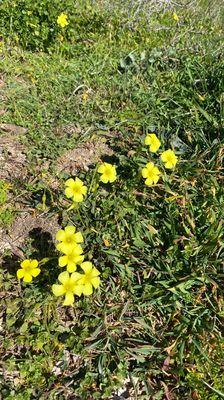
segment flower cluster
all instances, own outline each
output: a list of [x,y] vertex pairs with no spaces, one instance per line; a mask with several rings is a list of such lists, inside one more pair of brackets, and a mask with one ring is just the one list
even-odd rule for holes
[[[53,294],[56,296],[66,296],[63,305],[72,305],[74,302],[74,295],[80,296],[83,295],[88,296],[93,293],[93,288],[97,289],[100,284],[100,279],[99,277],[100,273],[91,262],[87,261],[84,262],[83,250],[81,245],[84,241],[81,232],[76,232],[76,228],[73,226],[68,226],[63,230],[59,230],[56,235],[56,239],[58,242],[56,246],[57,250],[62,253],[59,257],[58,263],[60,267],[66,267],[67,270],[59,274],[58,278],[59,284],[53,284],[52,287]],[[21,268],[17,270],[17,275],[18,279],[23,279],[24,282],[30,283],[34,277],[36,277],[41,273],[38,260],[26,259],[19,264]],[[80,266],[82,272],[77,272],[77,266]]]
[[[65,193],[66,197],[70,199],[75,203],[82,203],[87,193],[87,188],[82,181],[77,176],[75,179],[71,178],[66,181],[65,184],[66,188],[65,189]],[[99,180],[105,184],[110,183],[112,183],[117,179],[116,166],[106,162],[104,162],[98,167],[97,172],[101,175],[99,179]]]
[[[155,166],[153,162],[148,162],[141,172],[142,172],[142,176],[145,180],[145,184],[148,186],[151,186],[157,183],[159,180],[161,173],[157,166]],[[170,169],[174,169],[177,163],[178,159],[173,150],[172,149],[168,149],[168,150],[162,152],[160,156],[161,159],[164,164],[165,168]],[[146,136],[145,140],[145,144],[149,146],[149,148],[150,152],[155,153],[157,152],[161,145],[161,143],[158,137],[153,133],[151,133]]]
[[[63,305],[72,305],[74,302],[74,295],[80,296],[83,295],[88,296],[93,293],[93,289],[97,289],[100,284],[100,273],[90,261],[84,261],[83,247],[84,239],[82,233],[76,230],[75,226],[69,225],[62,229],[60,229],[56,234],[57,243],[56,248],[60,253],[58,260],[59,267],[67,269],[60,273],[58,277],[59,283],[52,284],[52,291],[55,296],[65,296]],[[83,202],[87,193],[87,187],[77,176],[75,179],[71,178],[65,182],[65,196],[73,201],[74,204]],[[32,281],[34,277],[37,277],[41,271],[39,267],[44,261],[39,262],[35,259],[26,259],[20,263],[21,268],[17,272],[17,277],[28,283]],[[103,162],[96,170],[100,175],[98,180],[104,184],[113,183],[117,178],[116,166],[107,162]],[[141,172],[147,186],[155,185],[159,181],[161,174],[159,168],[150,161],[144,167]],[[162,152],[160,155],[161,160],[164,164],[165,168],[170,169],[174,169],[178,160],[177,156],[171,148]],[[155,153],[159,150],[161,143],[158,137],[153,133],[149,133],[145,139],[145,144],[149,146],[150,152]]]
[[[56,239],[59,243],[55,246],[62,254],[59,258],[59,267],[66,267],[67,271],[60,273],[58,277],[60,284],[55,284],[52,286],[52,290],[55,296],[65,296],[64,305],[72,305],[74,302],[74,295],[81,296],[82,294],[88,296],[93,293],[93,288],[98,288],[100,284],[100,277],[99,279],[100,272],[94,267],[92,263],[88,261],[84,261],[83,249],[80,243],[84,242],[81,232],[76,232],[76,228],[73,226],[68,226],[63,230],[59,230],[56,235]],[[76,271],[78,266],[80,266],[82,273]]]

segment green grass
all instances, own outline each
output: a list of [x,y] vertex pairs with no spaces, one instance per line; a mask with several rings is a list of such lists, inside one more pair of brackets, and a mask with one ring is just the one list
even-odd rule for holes
[[[19,215],[24,207],[35,213],[42,209],[43,195],[46,194],[46,212],[50,215],[58,215],[63,227],[72,222],[82,231],[85,238],[85,254],[101,270],[102,286],[92,297],[79,299],[73,308],[63,308],[50,292],[58,274],[57,260],[52,260],[44,265],[42,274],[30,285],[19,284],[15,275],[20,261],[15,255],[7,255],[3,260],[0,274],[2,303],[0,311],[1,359],[2,376],[1,393],[4,399],[109,399],[128,377],[137,399],[163,400],[166,392],[175,399],[188,399],[217,400],[223,397],[223,318],[224,312],[223,291],[223,169],[223,75],[221,9],[216,8],[216,14],[204,3],[196,8],[184,7],[175,10],[180,18],[178,25],[172,18],[173,9],[150,14],[148,9],[128,19],[125,9],[109,9],[109,4],[97,2],[97,7],[88,4],[86,18],[89,24],[89,30],[81,23],[80,39],[68,39],[62,48],[45,52],[31,52],[22,36],[20,45],[5,37],[1,49],[0,73],[7,84],[2,90],[6,112],[1,118],[2,122],[24,126],[30,130],[21,139],[26,147],[30,174],[23,180],[15,180],[11,182],[8,208]],[[117,166],[120,179],[110,188],[100,188],[90,193],[78,211],[68,211],[63,192],[66,175],[60,174],[60,190],[51,189],[36,168],[50,159],[49,173],[54,177],[56,169],[56,158],[68,150],[96,137],[106,141],[115,152],[111,159]],[[145,133],[155,130],[166,149],[172,145],[181,159],[174,173],[166,173],[156,187],[146,189],[138,171],[151,156],[143,147]],[[29,240],[22,250],[25,256],[45,257],[56,254],[51,243],[45,242],[43,231],[35,241]],[[71,123],[77,127],[77,133],[71,137],[56,132]],[[94,164],[86,174],[83,170],[79,175],[89,186],[95,170]],[[21,193],[21,207],[17,209],[14,202]],[[85,14],[80,4],[80,14],[85,21]],[[152,159],[162,167],[156,155]],[[100,21],[103,32],[94,21]],[[109,240],[110,246],[105,246],[105,239]],[[95,11],[95,19],[89,18]],[[86,101],[82,95],[88,92]]]

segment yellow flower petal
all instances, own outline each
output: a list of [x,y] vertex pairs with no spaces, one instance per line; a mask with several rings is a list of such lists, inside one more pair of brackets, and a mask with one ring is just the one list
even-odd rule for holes
[[25,269],[29,267],[30,265],[30,261],[31,260],[27,259],[23,261],[22,261],[20,265],[21,265],[21,267]]
[[65,236],[65,231],[63,230],[59,230],[56,234],[56,240],[61,241],[65,240],[66,234]]
[[153,180],[151,178],[147,178],[145,182],[146,185],[148,186],[152,186],[153,184]]
[[26,273],[25,271],[23,281],[29,283],[27,282],[31,282],[32,281],[32,277],[30,273]]
[[76,176],[75,182],[76,182],[81,185],[83,185],[83,181],[81,180],[77,177]]
[[149,135],[147,135],[144,142],[146,145],[151,145],[151,139]]
[[68,262],[68,258],[67,255],[64,255],[60,257],[59,258],[58,262],[60,267],[64,267],[66,266]]
[[150,162],[146,164],[147,171],[148,170],[152,170],[154,167],[154,163]]
[[83,275],[77,272],[73,272],[71,275],[71,280],[75,283],[81,279]]
[[84,198],[82,194],[80,193],[75,193],[77,194],[73,194],[73,201],[77,203],[78,203],[82,202]]
[[115,175],[108,180],[112,183],[116,180],[116,177],[117,179],[116,175]]
[[108,183],[109,179],[107,176],[103,175],[100,177],[100,181],[101,181],[106,184]]
[[91,284],[89,283],[88,283],[84,285],[82,290],[83,294],[87,296],[92,294],[93,293],[93,289]]
[[153,173],[156,175],[160,175],[160,171],[159,171],[158,167],[155,166],[153,170]]
[[72,262],[71,262],[67,264],[67,271],[70,273],[74,272],[75,270],[76,272],[77,267],[76,263]]
[[65,294],[65,290],[63,286],[64,285],[53,284],[52,287],[52,291],[55,296],[60,296]]
[[84,239],[81,233],[82,232],[78,232],[76,233],[75,234],[75,239],[76,243],[83,243],[84,241]]
[[65,190],[65,194],[67,198],[72,198],[74,194],[73,189],[69,187],[68,186]]
[[148,174],[148,172],[147,168],[143,168],[142,170],[142,174],[143,178],[147,178]]
[[76,243],[73,245],[73,247],[72,254],[75,255],[79,255],[83,253],[83,250],[80,244]]
[[76,262],[79,266],[82,262],[83,264],[84,259],[84,255],[80,255],[76,257]]
[[71,273],[75,271],[76,271],[77,267],[77,264],[81,264],[83,262],[84,258],[84,256],[78,256],[74,258],[74,261],[68,262],[67,265],[67,271]]
[[105,172],[105,165],[103,164],[101,164],[98,169],[97,171],[102,174]]
[[67,271],[63,271],[65,272],[60,273],[58,277],[59,282],[63,283],[61,284],[66,284],[68,282],[69,278],[69,273]]
[[170,169],[171,169],[175,166],[174,165],[173,163],[168,161],[168,162],[165,163],[165,168]]
[[81,189],[81,193],[84,195],[86,195],[87,191],[87,187],[86,186],[82,186]]
[[83,285],[76,285],[74,289],[74,291],[75,295],[80,296],[81,296],[81,295],[83,292]]
[[153,179],[153,183],[156,184],[159,180],[160,176],[159,178],[159,175],[155,175]]
[[65,294],[65,301],[64,299],[63,305],[68,306],[73,304],[74,302],[74,297],[73,293],[69,292]]
[[81,264],[81,268],[83,269],[85,273],[88,273],[92,271],[93,266],[91,262],[85,261],[87,262],[85,262]]
[[66,235],[71,235],[75,233],[76,228],[73,226],[67,226],[66,228],[65,226],[65,231]]
[[93,277],[95,277],[101,274],[100,273],[95,267],[93,267],[91,275]]
[[71,244],[66,244],[63,242],[60,243],[56,245],[57,250],[58,250],[63,253],[66,254],[72,250],[73,245]]
[[17,271],[17,275],[18,279],[22,279],[24,276],[24,272],[25,274],[24,269],[18,269]]
[[70,178],[65,182],[65,185],[71,188],[73,187],[75,182],[74,179]]
[[95,277],[91,279],[91,282],[95,289],[99,287],[100,283],[100,278],[99,277]]
[[34,260],[31,260],[30,265],[32,269],[37,268],[39,263],[38,262],[35,258]]
[[37,277],[40,273],[42,271],[38,268],[33,268],[30,272],[30,273],[33,277]]

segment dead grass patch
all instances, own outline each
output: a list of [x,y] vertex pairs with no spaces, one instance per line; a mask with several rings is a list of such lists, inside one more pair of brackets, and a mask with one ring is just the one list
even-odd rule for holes
[[0,253],[2,253],[6,250],[10,250],[14,254],[17,256],[22,257],[23,255],[22,247],[29,236],[30,232],[36,229],[40,229],[41,231],[49,233],[52,237],[53,242],[56,232],[60,229],[60,225],[58,223],[58,216],[50,216],[44,213],[37,215],[26,212],[25,213],[17,217],[8,233],[1,229],[0,230]]
[[0,136],[0,179],[5,179],[10,180],[14,178],[18,178],[23,177],[27,175],[26,160],[25,150],[23,145],[18,141],[18,139],[13,136],[7,135],[3,135],[5,136]]
[[99,161],[101,156],[106,154],[107,155],[112,155],[113,153],[112,149],[103,141],[95,140],[97,141],[90,141],[83,144],[74,149],[70,150],[65,153],[60,157],[58,159],[56,163],[56,170],[58,174],[63,173],[67,173],[71,175],[76,175],[78,171],[82,170],[87,171],[89,170],[89,166]]

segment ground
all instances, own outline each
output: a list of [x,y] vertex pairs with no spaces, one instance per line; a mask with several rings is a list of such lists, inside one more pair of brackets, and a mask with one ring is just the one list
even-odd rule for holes
[[[77,38],[60,39],[62,44],[45,45],[37,34],[34,42],[28,30],[12,36],[21,23],[7,33],[3,30],[0,51],[0,254],[1,258],[0,281],[0,335],[1,339],[0,384],[2,399],[141,399],[164,400],[187,399],[217,400],[224,397],[223,358],[224,354],[223,325],[224,308],[223,239],[223,165],[224,149],[223,120],[223,59],[222,2],[194,2],[178,5],[168,1],[140,1],[110,2],[106,1],[82,2],[75,9],[73,19],[77,18]],[[61,300],[54,297],[51,288],[59,272],[55,242],[56,231],[68,224],[74,224],[85,236],[85,254],[101,272],[101,287],[90,297],[78,297],[74,307],[63,307]],[[150,156],[144,145],[145,134],[155,131],[165,148],[173,147],[180,161],[174,171],[167,172],[155,187],[146,188],[140,172]],[[77,209],[69,209],[70,203],[64,194],[65,179],[79,176],[89,187],[88,199]],[[23,258],[45,259],[40,276],[29,285],[17,280],[16,272]],[[104,160],[116,164],[119,178],[115,185],[95,185],[96,167]],[[10,19],[13,27],[13,10],[1,8],[6,26]],[[159,162],[159,156],[153,155],[154,162]]]

